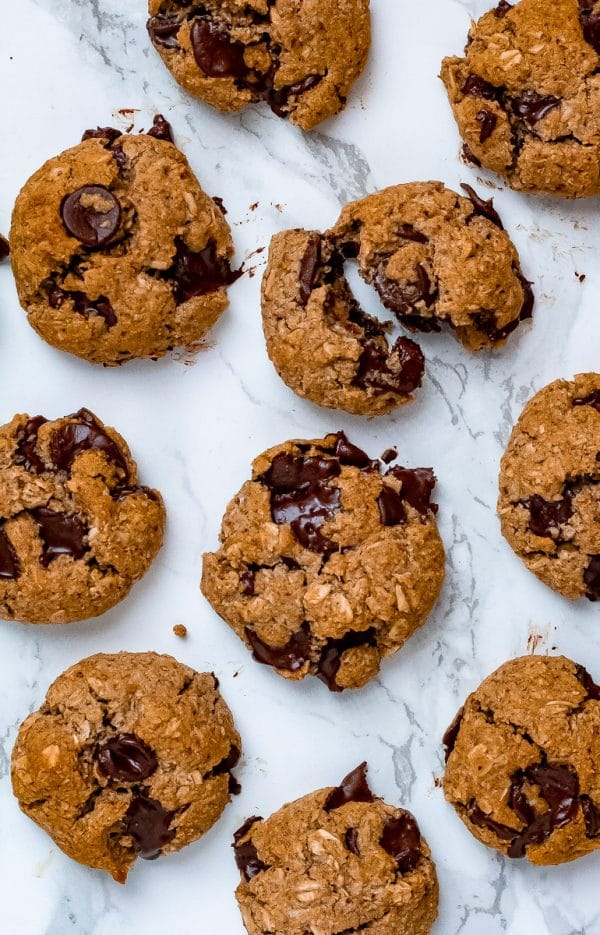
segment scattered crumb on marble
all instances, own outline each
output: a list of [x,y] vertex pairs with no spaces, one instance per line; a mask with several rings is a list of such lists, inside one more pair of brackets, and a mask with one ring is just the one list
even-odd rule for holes
[[180,638],[185,638],[188,632],[186,626],[182,624],[177,624],[172,627],[174,635]]

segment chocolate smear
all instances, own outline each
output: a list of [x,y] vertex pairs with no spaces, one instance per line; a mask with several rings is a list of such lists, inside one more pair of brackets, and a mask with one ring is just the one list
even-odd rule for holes
[[245,634],[252,647],[254,659],[263,664],[286,671],[294,672],[299,671],[310,657],[311,635],[308,623],[304,623],[299,631],[293,633],[288,641],[284,646],[276,647],[270,645],[261,640],[255,632],[249,627],[245,627]]

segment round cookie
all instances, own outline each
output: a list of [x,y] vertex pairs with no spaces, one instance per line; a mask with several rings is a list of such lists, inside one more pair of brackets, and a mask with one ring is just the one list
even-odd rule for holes
[[241,790],[231,771],[239,760],[241,743],[229,710],[218,691],[218,681],[211,673],[200,674],[165,654],[124,652],[112,655],[99,654],[83,660],[63,673],[50,687],[43,705],[21,725],[12,755],[12,787],[22,810],[49,834],[60,849],[79,863],[108,872],[122,884],[137,857],[152,859],[178,850],[202,836],[217,820],[232,796]]
[[364,313],[352,293],[344,272],[346,261],[356,259],[361,277],[376,290],[384,306],[393,312],[401,325],[413,332],[436,332],[446,323],[471,351],[500,343],[533,311],[533,292],[522,274],[516,250],[504,230],[491,201],[484,201],[467,185],[468,197],[459,196],[436,181],[394,186],[346,206],[335,226],[324,234],[314,231],[294,230],[278,233],[272,240],[262,287],[262,316],[268,353],[281,378],[295,393],[322,406],[341,409],[354,414],[380,415],[410,401],[422,378],[425,362],[420,348],[410,339],[400,336],[390,348],[386,334],[391,326]]
[[600,3],[596,0],[522,0],[514,5],[502,0],[498,6],[484,15],[471,28],[464,58],[454,57],[444,59],[441,73],[464,144],[466,159],[502,175],[514,189],[536,193],[548,193],[570,198],[585,197],[600,193]]
[[162,544],[165,520],[164,504],[158,491],[138,485],[137,467],[124,440],[115,430],[104,426],[88,409],[50,422],[41,416],[18,415],[0,429],[0,618],[33,623],[68,623],[100,615],[122,600],[135,582],[145,574]]
[[438,912],[438,886],[435,868],[427,845],[414,818],[408,811],[388,805],[373,795],[366,779],[366,766],[364,762],[347,776],[338,787],[319,790],[286,805],[267,819],[252,817],[235,833],[234,852],[242,880],[235,893],[247,932],[251,935],[304,935],[308,932],[330,935],[363,931],[376,935],[429,935]]
[[472,834],[481,842],[513,858],[527,857],[531,863],[539,865],[559,864],[575,859],[600,848],[600,688],[583,667],[563,657],[526,656],[509,661],[488,677],[468,699],[445,735],[447,764],[444,782],[444,794]]
[[[261,454],[253,463],[252,476],[228,506],[222,524],[219,551],[204,554],[201,590],[215,610],[252,649],[256,661],[272,666],[284,678],[299,680],[310,674],[318,676],[332,691],[361,687],[378,672],[382,658],[396,652],[425,621],[439,594],[444,576],[444,550],[434,517],[438,507],[430,501],[436,480],[432,470],[389,467],[371,459],[340,432],[315,441],[288,441]],[[387,462],[396,452],[383,453]]]
[[152,43],[179,84],[197,98],[225,112],[238,111],[250,103],[265,100],[276,114],[307,130],[342,110],[352,84],[364,69],[370,45],[370,23],[369,0],[273,0],[205,0],[201,7],[192,0],[149,0],[150,17],[147,26]]
[[585,597],[592,601],[600,600],[600,391],[600,374],[590,373],[576,376],[573,381],[559,380],[545,387],[529,401],[514,428],[501,463],[498,509],[503,534],[511,547],[533,573],[552,589],[573,600]]
[[28,180],[18,197],[13,214],[10,238],[13,266],[19,297],[31,325],[48,343],[92,362],[113,365],[135,358],[159,358],[175,347],[195,344],[203,338],[227,307],[227,287],[238,275],[230,270],[229,260],[234,252],[230,232],[219,205],[202,191],[185,158],[169,140],[168,124],[159,116],[150,134],[124,135],[108,127],[86,132],[83,142],[49,161]]

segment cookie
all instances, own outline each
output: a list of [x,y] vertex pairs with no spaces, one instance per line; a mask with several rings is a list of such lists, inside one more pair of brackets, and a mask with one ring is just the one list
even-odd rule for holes
[[281,378],[297,394],[317,404],[357,414],[380,415],[412,400],[425,371],[423,354],[415,342],[402,335],[390,346],[386,334],[391,326],[364,313],[352,293],[345,275],[345,262],[356,259],[361,278],[375,289],[385,307],[394,313],[400,324],[412,332],[436,332],[447,324],[463,344],[473,351],[503,342],[522,320],[532,316],[533,294],[521,271],[518,256],[491,201],[484,201],[467,185],[468,197],[459,196],[436,181],[394,186],[346,206],[335,226],[322,235],[319,231],[291,230],[274,235],[262,287],[262,318],[268,353]]
[[501,462],[498,509],[503,534],[511,547],[533,573],[552,589],[573,600],[585,597],[593,602],[600,599],[600,374],[589,373],[576,376],[573,381],[559,380],[545,387],[528,402],[514,429]]
[[12,757],[12,788],[22,810],[48,833],[60,849],[79,863],[106,871],[123,884],[137,857],[150,859],[178,850],[202,836],[218,819],[233,794],[241,790],[231,771],[240,759],[241,743],[229,710],[218,691],[218,681],[211,673],[200,674],[165,654],[124,652],[112,655],[96,654],[67,669],[51,686],[40,709],[28,717],[20,727]]
[[29,179],[19,195],[14,209],[10,238],[13,265],[20,301],[32,326],[48,343],[92,362],[113,365],[135,358],[159,358],[176,347],[199,343],[228,306],[227,285],[237,277],[228,264],[234,250],[229,229],[219,205],[202,191],[183,154],[170,142],[163,118],[157,118],[152,134],[124,135],[108,127],[86,132],[82,143],[50,160]]
[[365,931],[374,935],[428,935],[438,913],[438,887],[435,866],[415,819],[408,811],[388,805],[370,792],[364,762],[346,777],[338,787],[321,789],[286,805],[266,820],[253,816],[235,833],[234,854],[242,880],[235,893],[247,932],[251,935],[304,935],[309,932],[327,935]]
[[600,4],[595,0],[522,0],[514,5],[502,0],[498,6],[484,15],[471,28],[464,58],[453,57],[443,60],[441,76],[448,91],[451,106],[465,145],[464,152],[468,160],[504,176],[513,189],[535,193],[548,193],[569,198],[580,198],[600,193]]
[[[360,687],[377,674],[382,658],[396,652],[425,621],[437,600],[444,577],[444,549],[436,524],[437,505],[430,502],[436,480],[431,468],[388,467],[365,454],[341,432],[316,441],[290,441],[272,448],[255,459],[251,476],[228,506],[222,524],[218,552],[204,554],[201,589],[212,606],[252,650],[256,661],[274,667],[278,674],[294,681],[314,674],[333,691]],[[396,453],[385,452],[386,461]]]
[[138,484],[137,467],[124,440],[114,429],[105,427],[88,409],[49,422],[42,416],[18,415],[0,429],[0,618],[33,623],[68,623],[98,616],[114,606],[126,596],[133,584],[145,574],[162,544],[165,520],[165,509],[159,492]]
[[207,0],[200,6],[190,0],[149,0],[150,17],[147,26],[151,41],[177,82],[192,95],[225,112],[238,111],[253,102],[265,100],[274,113],[307,131],[342,110],[351,86],[364,69],[370,45],[369,0],[265,0]]
[[539,657],[525,656],[508,662],[486,679],[468,699],[445,735],[447,762],[444,784],[445,795],[472,834],[481,842],[512,858],[526,858],[535,865],[563,864],[600,848],[600,688],[584,668],[563,657]]

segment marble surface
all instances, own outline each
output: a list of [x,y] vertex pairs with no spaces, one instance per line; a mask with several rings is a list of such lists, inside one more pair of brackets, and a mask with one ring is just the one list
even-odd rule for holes
[[[125,434],[139,463],[143,481],[162,489],[170,516],[166,544],[152,570],[124,604],[97,621],[64,627],[0,626],[0,928],[4,935],[188,935],[243,935],[233,892],[238,878],[229,846],[233,831],[250,813],[267,815],[285,801],[338,780],[364,758],[376,793],[414,810],[437,863],[441,887],[440,917],[434,935],[600,935],[599,854],[562,868],[541,870],[502,859],[475,842],[446,803],[438,785],[442,770],[441,734],[467,693],[505,659],[527,652],[562,652],[586,664],[600,680],[600,609],[585,602],[572,606],[531,577],[501,539],[495,509],[499,457],[525,399],[552,379],[597,367],[600,351],[598,202],[564,204],[517,195],[459,163],[457,135],[437,73],[443,55],[461,51],[470,17],[486,10],[488,0],[373,0],[374,41],[370,63],[344,114],[306,137],[260,106],[226,117],[188,99],[173,82],[146,39],[144,0],[21,0],[3,5],[0,35],[0,85],[3,89],[0,159],[0,231],[7,232],[14,197],[28,176],[47,158],[77,142],[83,129],[100,124],[148,126],[157,110],[166,115],[207,192],[225,198],[240,261],[253,270],[231,289],[231,306],[200,356],[133,364],[114,371],[93,367],[45,346],[30,329],[18,304],[9,266],[0,269],[0,396],[3,422],[20,410],[56,417],[86,405]],[[222,510],[245,479],[254,454],[288,437],[314,437],[342,427],[373,455],[397,443],[403,464],[434,466],[439,476],[440,524],[448,555],[446,586],[432,618],[369,688],[335,697],[316,681],[290,685],[252,662],[242,644],[210,610],[198,591],[201,552],[215,545]],[[470,355],[447,334],[422,337],[428,373],[417,402],[389,417],[368,421],[321,410],[298,399],[280,382],[266,357],[259,318],[259,289],[265,248],[273,231],[295,226],[329,226],[345,201],[387,185],[416,179],[441,179],[455,189],[462,180],[491,189],[539,297],[533,325],[524,325],[503,350]],[[8,763],[18,724],[42,699],[50,680],[88,653],[123,649],[168,651],[196,668],[216,671],[244,739],[243,791],[209,835],[180,854],[137,866],[125,888],[68,860],[43,832],[21,815],[11,794]],[[366,307],[382,313],[375,297],[361,289]],[[176,622],[190,629],[184,642],[171,633]]]

